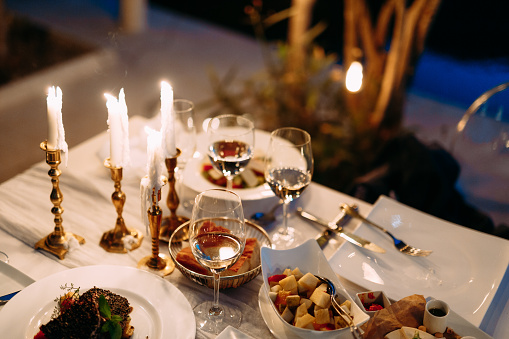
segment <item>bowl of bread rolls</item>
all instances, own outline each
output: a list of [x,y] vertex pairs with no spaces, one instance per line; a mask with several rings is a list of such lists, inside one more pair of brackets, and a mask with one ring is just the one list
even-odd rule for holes
[[[272,247],[270,238],[264,229],[260,226],[246,220],[246,242],[244,250],[241,256],[235,264],[225,271],[221,273],[220,285],[220,289],[235,288],[240,286],[252,280],[261,272],[260,251],[260,247]],[[187,235],[189,227],[188,221],[177,228],[170,237],[169,242],[169,253],[177,268],[182,274],[191,280],[201,285],[213,288],[213,278],[211,272],[207,269],[199,264],[193,255],[189,244]]]

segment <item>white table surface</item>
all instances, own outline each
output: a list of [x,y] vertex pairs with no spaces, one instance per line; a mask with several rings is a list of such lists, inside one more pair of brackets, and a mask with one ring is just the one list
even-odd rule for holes
[[[64,211],[62,216],[64,228],[85,237],[87,242],[77,250],[68,253],[63,261],[50,254],[33,249],[37,237],[27,234],[28,230],[39,229],[42,236],[53,231],[51,208],[49,193],[51,189],[50,179],[47,175],[48,165],[43,161],[23,173],[0,185],[0,193],[2,197],[0,201],[0,248],[8,254],[12,266],[37,281],[51,274],[74,267],[92,264],[113,264],[136,266],[137,261],[150,253],[150,242],[146,238],[140,248],[125,255],[108,253],[98,246],[102,232],[113,228],[116,216],[114,208],[109,198],[113,190],[113,184],[99,155],[100,151],[109,140],[104,132],[70,150],[68,167],[61,165],[62,173],[60,177]],[[362,214],[367,215],[373,206],[362,201],[315,183],[312,183],[295,205],[317,214],[326,219],[332,219],[338,211],[338,204],[342,202],[358,204]],[[220,299],[225,302],[238,300],[244,303],[249,311],[240,329],[257,337],[271,335],[261,317],[258,306],[258,292],[262,283],[261,276],[240,288],[223,292]],[[139,194],[139,182],[132,177],[122,182],[122,190],[128,194],[123,216],[128,226],[143,230]],[[188,299],[192,306],[212,296],[212,290],[192,283],[176,269],[171,275],[165,278],[181,290]],[[18,187],[20,192],[26,192],[27,184],[37,188],[40,192],[33,190],[33,194],[22,199],[26,203],[12,206],[10,211],[5,210],[4,200],[9,198],[8,194],[17,194],[11,187]],[[321,231],[316,227],[292,214],[290,223],[308,238],[315,238]],[[269,210],[276,198],[259,201],[244,202],[246,216],[255,212]],[[325,256],[329,258],[344,240],[334,237],[324,249]],[[342,278],[342,282],[352,295],[364,289]],[[506,326],[502,320],[495,324],[486,324],[493,331],[500,331],[497,327]],[[352,221],[345,227],[353,232],[360,223]],[[134,125],[147,121],[143,118],[133,117],[130,124]],[[189,217],[191,213],[180,206],[177,213]],[[165,193],[163,189],[163,198],[160,205],[165,213],[169,213],[164,201]],[[10,220],[8,215],[17,215],[15,224],[5,224]],[[40,222],[36,226],[26,224],[33,222],[33,213]],[[9,287],[3,284],[1,294],[10,292]],[[167,254],[167,248],[162,242],[160,251]],[[499,306],[503,312],[507,312],[507,304]],[[198,337],[208,337],[204,333],[198,332]],[[19,228],[28,229],[18,235]],[[275,228],[268,229],[269,234],[274,232]],[[34,205],[43,205],[38,209]],[[24,241],[18,240],[13,234]],[[93,222],[87,223],[87,218]]]

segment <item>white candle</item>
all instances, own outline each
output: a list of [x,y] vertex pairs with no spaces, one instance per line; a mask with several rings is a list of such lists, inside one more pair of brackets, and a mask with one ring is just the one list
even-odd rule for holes
[[122,167],[126,167],[130,162],[130,157],[129,134],[129,128],[128,111],[125,98],[124,89],[122,88],[119,94],[119,101],[120,115],[122,134],[122,159],[121,163]]
[[176,152],[175,129],[175,122],[173,106],[173,90],[170,84],[162,80],[161,85],[161,123],[162,143],[163,153],[166,158],[175,157],[177,152]]
[[125,167],[129,160],[129,149],[128,126],[127,107],[125,101],[124,89],[121,89],[119,95],[119,101],[113,96],[106,93],[104,94],[107,99],[108,118],[107,122],[109,127],[110,141],[110,164],[114,167]]
[[148,127],[144,127],[147,134],[147,172],[149,180],[148,184],[150,189],[154,188],[156,192],[161,188],[162,184],[162,178],[164,175],[164,157],[161,145],[162,137],[161,132],[152,129]]
[[58,132],[59,128],[58,123],[58,116],[61,116],[62,100],[62,93],[60,88],[52,86],[48,89],[47,104],[48,128],[47,150],[53,150],[57,149],[58,141]]

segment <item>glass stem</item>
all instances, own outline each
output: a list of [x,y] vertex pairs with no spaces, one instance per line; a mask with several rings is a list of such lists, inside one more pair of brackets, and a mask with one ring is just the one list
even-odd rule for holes
[[218,272],[212,271],[213,275],[214,287],[214,299],[213,304],[210,310],[209,311],[209,315],[214,316],[218,316],[222,313],[222,309],[219,304],[219,292],[220,280],[220,276]]
[[228,176],[226,179],[227,179],[226,188],[228,190],[232,190],[233,188],[233,177]]
[[289,203],[287,200],[284,200],[283,207],[283,226],[281,234],[286,235],[288,235],[287,216],[287,211]]

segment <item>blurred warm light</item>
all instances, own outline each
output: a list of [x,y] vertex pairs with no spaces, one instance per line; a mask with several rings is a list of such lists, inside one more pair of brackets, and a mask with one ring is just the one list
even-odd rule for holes
[[209,123],[211,119],[212,118],[207,118],[203,121],[202,128],[205,133],[206,133],[208,128]]
[[362,85],[363,73],[363,67],[361,63],[356,61],[354,61],[350,66],[346,74],[346,81],[345,79],[346,88],[351,92],[355,92],[359,91]]

